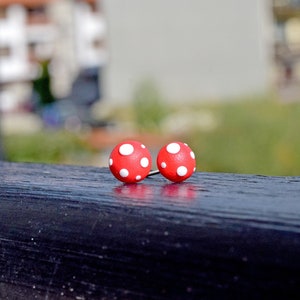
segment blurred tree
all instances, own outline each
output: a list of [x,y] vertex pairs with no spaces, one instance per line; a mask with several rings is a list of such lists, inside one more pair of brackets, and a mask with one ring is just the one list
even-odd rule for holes
[[40,71],[39,75],[33,82],[33,88],[36,105],[41,106],[43,106],[55,102],[55,99],[52,93],[51,88],[51,79],[49,71],[49,63],[51,63],[47,60],[40,63]]

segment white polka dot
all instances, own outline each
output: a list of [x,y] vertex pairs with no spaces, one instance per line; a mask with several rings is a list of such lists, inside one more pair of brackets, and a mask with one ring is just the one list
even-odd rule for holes
[[194,159],[195,159],[195,155],[193,151],[191,151],[190,154],[191,158]]
[[161,165],[162,168],[166,168],[167,166],[168,165],[164,162],[162,162]]
[[175,154],[179,152],[180,150],[180,145],[177,143],[172,143],[168,144],[166,148],[167,152],[171,154]]
[[129,173],[130,172],[126,169],[121,169],[119,172],[120,176],[124,178],[127,177],[128,177]]
[[111,157],[109,160],[109,165],[112,166],[113,164],[113,159]]
[[194,167],[193,171],[195,172],[196,171],[196,167]]
[[134,147],[130,144],[124,144],[120,146],[119,151],[120,154],[125,156],[130,155],[134,152]]
[[145,168],[148,167],[149,163],[149,162],[148,158],[144,157],[140,160],[140,165]]
[[141,175],[137,175],[136,178],[136,180],[140,180],[141,179]]
[[147,147],[143,144],[141,144],[141,147],[144,149]]
[[186,175],[188,170],[187,169],[186,167],[182,166],[181,166],[177,168],[177,175],[183,177],[181,176],[185,176]]
[[186,144],[185,142],[184,145],[188,146],[187,142]]

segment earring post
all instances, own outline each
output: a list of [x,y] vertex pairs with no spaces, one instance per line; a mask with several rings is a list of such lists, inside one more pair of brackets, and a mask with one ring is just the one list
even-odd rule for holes
[[152,170],[152,172],[151,170],[147,176],[148,177],[155,175],[160,173],[159,170]]

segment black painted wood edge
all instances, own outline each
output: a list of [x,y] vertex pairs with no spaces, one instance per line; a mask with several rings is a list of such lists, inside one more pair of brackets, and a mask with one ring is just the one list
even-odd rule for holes
[[207,173],[197,172],[183,184],[172,184],[160,176],[151,177],[136,185],[125,185],[115,180],[106,168],[14,163],[0,162],[0,272],[0,299],[7,299],[110,299],[155,299],[278,298],[297,298],[300,288],[300,177],[273,177],[252,175]]

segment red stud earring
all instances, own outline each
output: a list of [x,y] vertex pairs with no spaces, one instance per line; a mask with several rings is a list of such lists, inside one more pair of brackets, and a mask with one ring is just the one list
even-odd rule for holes
[[110,170],[115,177],[119,180],[126,183],[135,183],[140,181],[144,179],[149,174],[151,167],[152,162],[151,155],[147,148],[141,143],[137,141],[132,140],[128,140],[120,143],[113,149],[110,155],[109,162],[109,166]]
[[[159,171],[163,176],[171,181],[176,182],[180,182],[185,180],[191,176],[196,169],[195,154],[187,144],[180,142],[173,142],[168,144],[161,148],[158,154],[157,159],[157,166]],[[153,174],[148,174],[150,175],[154,175],[156,171],[154,171]]]

